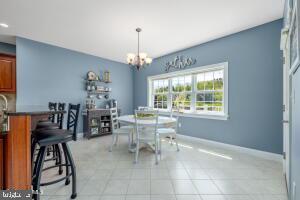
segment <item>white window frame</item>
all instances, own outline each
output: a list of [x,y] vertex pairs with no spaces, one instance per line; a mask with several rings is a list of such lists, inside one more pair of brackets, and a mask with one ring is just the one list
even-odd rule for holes
[[[153,81],[159,79],[167,79],[178,76],[188,75],[192,75],[192,85],[191,108],[191,112],[187,112],[183,113],[183,117],[190,117],[201,118],[221,120],[226,120],[229,118],[228,105],[228,62],[223,62],[221,63],[213,64],[211,65],[201,66],[190,69],[183,70],[152,76],[147,76],[147,104],[149,107],[153,107],[152,102],[153,104],[153,92],[152,94],[153,86]],[[194,74],[210,71],[219,70],[217,69],[221,69],[224,71],[223,84],[223,104],[224,108],[222,113],[213,112],[209,112],[205,113],[204,112],[198,113],[195,108],[196,102],[195,104],[196,98],[196,75]],[[171,98],[171,91],[172,87],[171,85],[171,81],[169,81],[169,85],[168,106],[168,110],[163,109],[158,111],[162,114],[169,114],[172,102],[170,98]]]

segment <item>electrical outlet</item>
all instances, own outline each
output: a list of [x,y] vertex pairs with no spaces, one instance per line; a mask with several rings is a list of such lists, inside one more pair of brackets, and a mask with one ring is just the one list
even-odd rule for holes
[[296,200],[296,182],[293,182],[292,191],[292,200]]
[[181,123],[179,123],[178,126],[181,127]]

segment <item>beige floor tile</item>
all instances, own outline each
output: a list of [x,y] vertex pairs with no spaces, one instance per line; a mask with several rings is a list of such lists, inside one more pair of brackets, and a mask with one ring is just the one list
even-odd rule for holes
[[176,199],[179,200],[201,200],[201,197],[198,195],[176,195]]
[[174,194],[174,190],[173,188],[172,181],[170,180],[151,180],[151,194],[156,195],[157,195]]
[[132,175],[132,169],[115,169],[112,173],[110,177],[110,179],[130,179]]
[[97,169],[91,177],[90,180],[105,180],[109,179],[113,171],[114,170],[104,169]]
[[288,197],[285,195],[251,195],[252,199],[255,200],[288,200]]
[[105,189],[103,193],[105,195],[126,195],[129,183],[129,180],[110,180],[107,184]]
[[170,179],[169,170],[167,169],[151,169],[151,179]]
[[126,200],[150,200],[151,198],[151,196],[149,195],[127,195],[126,198]]
[[83,188],[80,192],[80,194],[85,195],[100,195],[102,194],[105,187],[106,187],[107,181],[101,180],[91,180],[87,182],[86,182],[85,186]]
[[225,199],[228,200],[253,200],[251,196],[245,195],[225,195]]
[[197,190],[199,194],[221,194],[219,190],[214,183],[210,180],[193,180],[193,183]]
[[151,195],[151,200],[176,200],[176,196],[172,195]]
[[174,180],[172,181],[175,192],[175,194],[197,194],[197,191],[193,184],[191,180]]
[[126,196],[124,195],[104,195],[100,197],[100,200],[126,200]]
[[202,200],[226,200],[225,196],[223,195],[201,195]]
[[226,200],[224,195],[201,195],[202,200]]
[[169,174],[172,180],[173,179],[190,179],[190,178],[186,170],[184,169],[171,169],[173,170],[169,170]]
[[[120,137],[118,145],[113,150],[113,152],[109,152],[108,148],[111,140],[111,136],[103,136],[105,137],[94,138],[90,140],[80,139],[76,142],[71,142],[70,147],[75,160],[77,171],[77,187],[78,199],[83,198],[107,200],[135,200],[139,199],[144,200],[154,199],[159,200],[191,200],[195,199],[206,200],[248,200],[251,196],[251,200],[287,200],[286,195],[286,190],[282,173],[282,165],[281,163],[260,158],[240,152],[216,147],[209,144],[180,140],[180,150],[178,153],[174,147],[165,142],[163,144],[163,155],[161,161],[156,166],[154,153],[146,149],[142,149],[140,155],[138,164],[133,164],[134,154],[128,152],[127,145],[127,137]],[[44,193],[42,200],[56,199],[59,200],[69,199],[71,194],[71,185],[67,186],[62,182],[51,186],[43,187]],[[58,179],[57,170],[51,170],[43,173],[43,180]],[[232,158],[232,160],[221,157],[216,155],[224,155]]]
[[190,178],[193,179],[210,179],[210,178],[207,174],[203,169],[199,169],[195,168],[193,169],[188,169],[187,171],[189,175]]
[[240,188],[239,182],[237,182],[234,180],[214,180],[214,182],[222,193],[223,194],[247,194],[247,193],[241,186]]
[[129,184],[129,185],[128,189],[127,194],[134,195],[148,195],[146,194],[150,195],[150,180],[131,180]]
[[132,173],[132,177],[130,178],[135,179],[150,179],[151,174],[151,170],[149,169],[134,169]]

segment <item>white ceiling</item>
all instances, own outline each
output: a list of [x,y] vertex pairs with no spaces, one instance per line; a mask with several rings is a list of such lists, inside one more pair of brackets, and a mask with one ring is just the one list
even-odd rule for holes
[[0,27],[0,34],[25,37],[34,40],[51,44],[121,62],[125,62],[126,54],[130,52],[136,52],[137,38],[135,27],[140,27],[144,30],[141,34],[141,49],[146,52],[152,57],[157,57],[218,38],[278,19],[283,16],[284,0],[87,0],[0,0],[0,21],[8,24],[9,28],[5,29]]

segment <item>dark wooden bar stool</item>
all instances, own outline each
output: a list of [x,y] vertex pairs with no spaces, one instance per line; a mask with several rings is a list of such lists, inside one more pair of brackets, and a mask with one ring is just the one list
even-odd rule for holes
[[[70,177],[72,177],[72,193],[71,197],[72,199],[76,198],[77,194],[76,189],[76,170],[74,162],[69,148],[67,143],[72,140],[76,140],[77,128],[80,106],[80,104],[76,105],[69,104],[68,114],[67,121],[67,129],[41,129],[36,131],[34,142],[35,141],[34,147],[35,146],[39,145],[40,147],[36,160],[33,171],[33,177],[32,182],[33,186],[33,190],[39,191],[41,186],[51,185],[59,182],[65,180],[65,185],[68,185],[70,182]],[[65,163],[60,163],[56,165],[48,167],[43,170],[43,167],[45,160],[47,148],[54,145],[55,146],[61,146],[63,150],[65,161]],[[57,167],[66,167],[66,175],[60,179],[45,183],[41,183],[42,172]],[[40,194],[34,194],[34,200],[40,200]],[[71,169],[71,173],[70,171],[69,167]]]
[[[58,115],[57,113],[55,117],[55,114],[50,116],[48,121],[41,121],[37,123],[36,129],[55,129],[62,128],[63,125],[64,113],[59,113]],[[65,109],[66,104],[64,103],[54,103],[59,106],[54,110],[62,111],[66,110]],[[50,107],[49,105],[49,109],[51,110]],[[50,105],[51,103],[48,104]],[[55,121],[56,118],[56,123]]]
[[[40,134],[38,133],[43,129],[62,129],[63,127],[64,113],[62,112],[61,113],[50,115],[48,120],[46,121],[41,121],[37,123],[36,129],[32,134],[32,146],[31,150],[32,164],[34,164],[34,158],[33,160],[36,150],[36,146],[37,142],[33,140],[36,138],[36,134]],[[61,154],[61,149],[58,145],[54,145],[47,148],[47,156],[50,156],[51,151],[53,154],[52,158],[47,159],[44,161],[49,161],[56,160],[56,165],[62,164],[61,163],[62,159]],[[66,104],[64,103],[57,103],[49,102],[49,110],[59,111],[65,111]],[[63,173],[62,167],[60,167],[59,170],[59,174]]]

